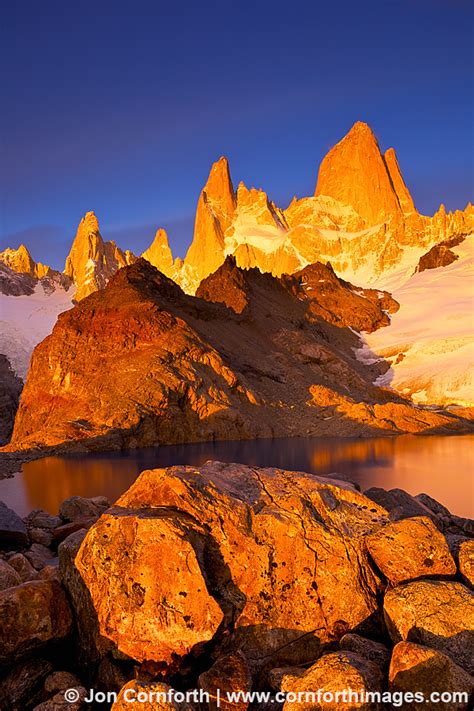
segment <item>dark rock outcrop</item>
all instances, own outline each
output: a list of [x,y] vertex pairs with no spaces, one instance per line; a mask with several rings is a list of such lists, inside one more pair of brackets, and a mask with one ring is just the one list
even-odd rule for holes
[[420,258],[415,271],[418,272],[422,272],[428,269],[432,269],[447,266],[455,261],[459,258],[457,254],[450,249],[460,244],[464,241],[466,235],[456,235],[435,245],[425,254]]
[[0,353],[0,445],[6,444],[10,439],[13,429],[14,420],[18,407],[23,384],[22,380],[15,374],[7,357]]

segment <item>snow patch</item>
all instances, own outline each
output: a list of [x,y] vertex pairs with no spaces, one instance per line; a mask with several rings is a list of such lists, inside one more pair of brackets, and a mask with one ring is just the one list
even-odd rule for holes
[[32,295],[10,296],[0,293],[0,353],[6,355],[18,376],[25,380],[32,351],[37,344],[50,334],[59,314],[73,306],[72,301],[74,294],[72,288],[67,292],[59,288],[51,293],[46,293],[39,281]]

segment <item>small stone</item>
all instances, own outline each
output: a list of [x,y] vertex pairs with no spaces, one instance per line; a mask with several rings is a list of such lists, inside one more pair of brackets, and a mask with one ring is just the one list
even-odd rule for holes
[[104,496],[94,496],[96,497],[91,497],[89,500],[96,506],[104,511],[109,508],[110,508],[111,504],[108,498]]
[[44,680],[51,672],[53,667],[50,661],[42,658],[35,658],[15,665],[6,675],[2,675],[0,682],[0,708],[3,711],[17,711],[29,708],[40,701],[43,697],[43,684]]
[[365,538],[369,553],[379,569],[393,585],[418,578],[438,576],[452,576],[456,574],[456,566],[443,535],[434,525],[430,519],[425,517],[407,518],[388,524]]
[[[226,711],[245,711],[248,707],[248,702],[226,702],[226,695],[228,692],[243,691],[250,691],[252,687],[252,678],[250,670],[244,655],[240,651],[226,656],[219,658],[210,669],[199,676],[199,687],[210,694],[209,711],[216,711],[220,707]],[[219,706],[217,700],[217,689],[221,690],[221,701]]]
[[466,540],[460,544],[458,553],[459,569],[461,574],[468,585],[474,587],[474,540]]
[[31,564],[36,570],[40,570],[47,564],[55,557],[51,550],[45,546],[39,543],[35,543],[31,545],[29,550],[25,552],[25,556]]
[[37,580],[29,582],[0,592],[0,663],[12,663],[16,660],[45,647],[49,644],[62,640],[70,633],[72,625],[72,614],[64,592],[57,582]]
[[59,513],[62,520],[72,522],[78,519],[91,518],[98,518],[105,509],[104,505],[97,505],[93,500],[79,496],[72,496],[61,503]]
[[34,543],[38,543],[47,547],[51,546],[53,539],[53,534],[51,529],[32,528],[29,530],[30,540]]
[[19,575],[15,569],[2,559],[0,559],[0,591],[13,587],[20,584],[21,580]]
[[81,686],[72,687],[77,691],[78,695],[77,701],[67,702],[65,700],[64,692],[62,691],[53,696],[52,698],[34,707],[33,711],[80,711],[89,707],[84,701],[88,694],[87,690]]
[[409,642],[399,642],[393,649],[389,672],[389,683],[391,691],[408,692],[420,692],[424,694],[425,700],[418,703],[414,701],[410,702],[410,709],[419,710],[426,709],[427,711],[439,709],[441,703],[430,703],[429,698],[433,692],[446,693],[464,692],[467,696],[465,703],[459,701],[448,706],[444,704],[440,707],[460,710],[469,708],[469,698],[474,690],[474,678],[449,657],[437,650]]
[[20,553],[16,553],[8,559],[8,564],[17,571],[20,578],[20,583],[26,582],[37,578],[38,574],[24,554]]
[[[322,656],[316,663],[307,670],[305,674],[298,678],[286,689],[287,698],[283,707],[283,711],[308,711],[309,709],[330,708],[330,706],[319,703],[317,697],[318,693],[330,692],[333,694],[350,690],[357,693],[367,691],[382,692],[383,675],[378,666],[366,658],[352,652],[340,651]],[[331,707],[337,710],[357,708],[366,711],[372,711],[374,704],[362,702],[356,706],[342,702]],[[298,701],[298,692],[314,692],[316,702]]]
[[94,518],[78,519],[73,522],[66,523],[58,527],[53,530],[53,539],[56,544],[60,543],[73,533],[82,530],[88,530],[96,521],[98,517],[92,517]]
[[306,673],[306,669],[299,667],[281,667],[279,668],[275,668],[269,671],[268,676],[268,685],[275,691],[286,691],[295,681]]
[[51,530],[62,524],[61,519],[57,516],[52,515],[44,510],[40,509],[35,509],[28,514],[24,519],[24,521],[28,528],[39,528],[47,530]]
[[347,633],[340,640],[339,645],[341,650],[350,651],[358,654],[373,662],[382,669],[388,668],[390,657],[390,651],[384,644],[365,638],[354,633]]
[[71,673],[66,671],[56,671],[48,676],[45,682],[44,687],[45,692],[49,694],[55,694],[60,691],[66,690],[72,688],[79,687],[81,683],[78,677]]
[[28,537],[26,525],[23,521],[14,511],[7,507],[4,503],[0,501],[0,547],[9,549],[12,548],[22,548],[28,546]]
[[47,565],[39,571],[38,575],[38,579],[45,580],[54,580],[61,584],[61,577],[59,572],[58,561],[57,557],[54,561],[55,565]]

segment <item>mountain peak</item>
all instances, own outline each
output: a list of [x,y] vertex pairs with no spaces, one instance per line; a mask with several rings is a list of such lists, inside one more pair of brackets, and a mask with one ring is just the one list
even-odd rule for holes
[[348,133],[345,138],[349,138],[353,139],[355,138],[366,137],[370,140],[372,139],[376,141],[375,135],[373,131],[369,125],[365,122],[361,121],[356,121],[353,125]]
[[235,193],[231,178],[228,160],[225,156],[221,156],[212,166],[205,186],[203,191],[206,195],[207,199],[217,203],[225,213],[232,214],[235,207]]
[[103,288],[112,275],[119,269],[136,258],[131,253],[127,256],[114,242],[104,242],[100,232],[98,220],[94,212],[90,211],[84,215],[79,224],[71,249],[67,258],[64,271],[73,281],[77,287],[75,298],[78,301],[97,289]]
[[195,273],[198,281],[217,269],[223,261],[224,245],[224,234],[232,222],[236,206],[236,196],[232,182],[227,158],[222,156],[212,166],[206,184],[201,193],[198,203],[195,220],[194,239],[187,253],[185,261]]
[[16,273],[27,274],[35,279],[39,279],[51,273],[50,267],[40,263],[36,263],[31,256],[25,244],[21,244],[17,249],[6,248],[3,252],[0,252],[0,262],[4,264]]
[[168,275],[173,266],[173,258],[171,249],[170,249],[168,237],[166,232],[163,228],[159,228],[156,233],[154,238],[148,249],[143,252],[141,256],[163,273]]
[[359,121],[354,125],[346,136],[326,155],[321,164],[315,193],[317,197],[323,195],[337,200],[345,206],[352,206],[368,226],[374,226],[399,216],[401,212],[399,201],[387,166],[381,152],[376,138],[371,128],[365,123]]

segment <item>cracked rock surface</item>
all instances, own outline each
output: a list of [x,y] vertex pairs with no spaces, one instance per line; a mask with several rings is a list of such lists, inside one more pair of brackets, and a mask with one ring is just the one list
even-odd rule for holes
[[210,655],[238,647],[257,664],[266,660],[274,666],[314,659],[322,646],[341,637],[344,632],[369,624],[378,614],[379,577],[373,568],[364,543],[364,535],[388,523],[388,513],[347,483],[278,469],[258,469],[243,465],[208,462],[199,469],[180,466],[143,472],[131,488],[90,529],[76,557],[76,565],[90,593],[98,618],[101,634],[112,640],[121,652],[139,661],[150,660],[167,665],[169,670],[191,651],[195,654],[205,644]]

